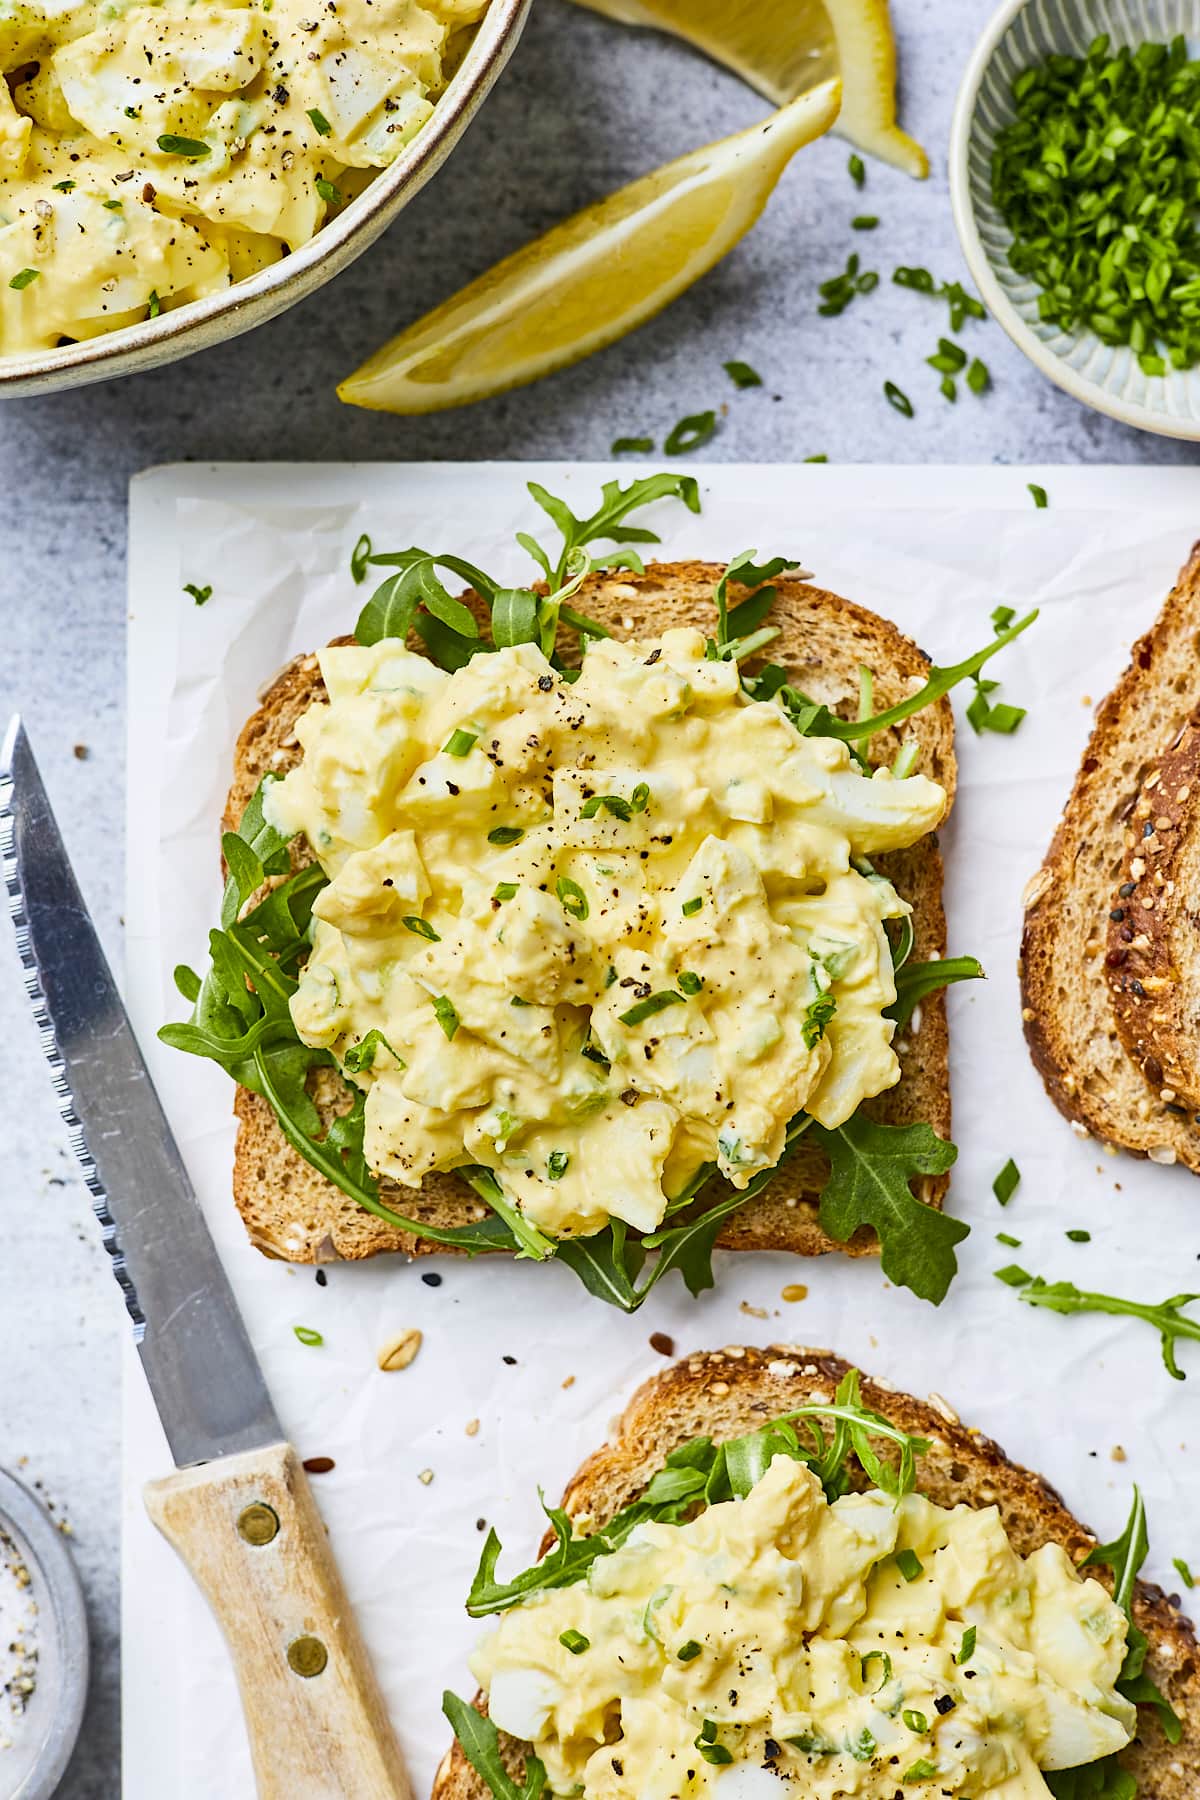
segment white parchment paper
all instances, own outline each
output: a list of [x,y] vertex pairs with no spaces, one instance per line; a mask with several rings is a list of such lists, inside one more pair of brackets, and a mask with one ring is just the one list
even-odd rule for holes
[[[1022,888],[1047,844],[1098,701],[1124,665],[1130,640],[1149,623],[1200,527],[1200,471],[707,468],[701,518],[669,503],[658,509],[665,554],[725,558],[750,545],[800,556],[819,582],[887,614],[944,664],[984,642],[995,604],[1042,608],[1041,619],[992,671],[1029,715],[1014,738],[960,734],[961,789],[947,841],[950,952],[976,952],[991,979],[951,993],[955,1137],[961,1148],[949,1204],[972,1224],[955,1287],[939,1311],[885,1285],[876,1263],[720,1255],[717,1290],[694,1301],[672,1280],[631,1320],[586,1297],[565,1269],[450,1260],[332,1267],[322,1288],[311,1271],[268,1261],[248,1246],[230,1197],[231,1092],[221,1071],[157,1047],[154,1029],[185,1011],[170,982],[176,962],[200,963],[219,897],[216,838],[234,739],[263,685],[289,657],[350,629],[364,596],[347,573],[351,547],[364,529],[379,547],[449,548],[514,581],[528,573],[512,532],[543,525],[523,485],[532,474],[582,508],[611,470],[589,467],[372,465],[161,470],[134,484],[131,530],[128,987],[134,1017],[285,1425],[303,1455],[336,1462],[313,1482],[421,1795],[447,1742],[440,1693],[470,1687],[463,1660],[475,1633],[461,1608],[488,1520],[523,1565],[539,1537],[538,1483],[554,1496],[638,1383],[664,1364],[647,1339],[667,1332],[681,1351],[739,1342],[827,1345],[918,1395],[933,1391],[1055,1483],[1080,1515],[1111,1536],[1123,1523],[1132,1480],[1147,1494],[1153,1548],[1148,1574],[1175,1588],[1173,1556],[1200,1564],[1200,1354],[1181,1352],[1193,1383],[1169,1380],[1153,1332],[1135,1321],[1059,1317],[1025,1308],[993,1272],[1015,1257],[1034,1272],[1148,1300],[1200,1283],[1200,1188],[1188,1174],[1111,1157],[1075,1136],[1049,1105],[1023,1048],[1015,974]],[[127,1799],[231,1800],[254,1792],[236,1692],[220,1638],[192,1584],[143,1517],[139,1485],[170,1462],[131,1351],[127,1399],[125,1666]],[[405,1326],[425,1333],[420,1357],[401,1374],[376,1370],[378,1346]],[[1010,1155],[1023,1176],[1013,1203],[1001,1211],[990,1183]],[[1035,512],[1024,484],[1032,477],[1050,488],[1051,509]],[[200,609],[180,591],[186,581],[214,588]],[[302,1347],[293,1326],[319,1329],[323,1347]],[[1022,1239],[1019,1252],[996,1244],[997,1230]],[[782,1288],[800,1282],[808,1297],[785,1303]]]

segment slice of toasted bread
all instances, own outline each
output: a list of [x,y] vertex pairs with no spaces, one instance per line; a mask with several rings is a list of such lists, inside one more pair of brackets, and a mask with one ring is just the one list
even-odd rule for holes
[[1105,966],[1115,1020],[1123,1044],[1163,1103],[1187,1108],[1194,1118],[1200,1106],[1200,720],[1190,720],[1147,774],[1127,825],[1121,879],[1109,917]]
[[[639,1495],[673,1449],[695,1436],[708,1435],[719,1441],[740,1435],[814,1399],[830,1400],[848,1365],[826,1352],[779,1346],[762,1349],[737,1347],[691,1356],[650,1379],[634,1395],[607,1444],[586,1461],[567,1486],[563,1502],[570,1515],[600,1525]],[[961,1424],[943,1401],[925,1403],[894,1391],[887,1383],[867,1378],[862,1381],[863,1403],[910,1434],[928,1437],[932,1448],[918,1463],[917,1488],[939,1505],[997,1506],[1015,1551],[1026,1556],[1048,1540],[1060,1543],[1077,1562],[1097,1541],[1042,1478],[1010,1461],[997,1444]],[[1141,1714],[1142,1733],[1120,1760],[1138,1780],[1140,1800],[1200,1800],[1200,1653],[1192,1624],[1159,1588],[1139,1583],[1134,1613],[1150,1644],[1147,1667],[1184,1724],[1181,1743],[1170,1746],[1147,1710]],[[431,1800],[486,1800],[489,1792],[456,1743],[442,1761]],[[512,1771],[523,1771],[522,1746],[502,1738]]]
[[[287,1144],[266,1101],[239,1089],[235,1107],[239,1122],[234,1174],[234,1195],[252,1241],[266,1254],[296,1262],[356,1259],[387,1251],[435,1254],[439,1246],[397,1231],[369,1214],[325,1180]],[[809,697],[848,713],[858,704],[860,665],[873,670],[875,704],[881,711],[906,697],[927,678],[928,658],[887,620],[800,580],[782,578],[770,618],[782,631],[767,653]],[[621,636],[652,638],[671,625],[714,629],[713,591],[723,568],[705,563],[652,564],[644,573],[593,574],[579,593],[577,605]],[[828,1167],[819,1151],[804,1145],[788,1161],[768,1191],[732,1217],[718,1242],[727,1249],[779,1249],[810,1256],[838,1248],[819,1227],[816,1208]],[[294,726],[302,711],[325,695],[315,654],[295,659],[270,687],[239,738],[224,827],[232,830],[264,773],[285,773],[300,757]],[[948,1043],[942,996],[927,1001],[897,1044],[903,1079],[865,1109],[889,1124],[925,1120],[942,1138],[950,1135]],[[916,960],[945,953],[941,855],[934,837],[877,861],[912,905]],[[460,1226],[481,1217],[486,1210],[454,1175],[428,1177],[420,1193],[384,1181],[380,1196],[397,1211],[440,1227]],[[907,728],[920,744],[920,768],[946,787],[949,808],[956,782],[952,709],[945,699],[912,718]],[[896,730],[880,734],[869,748],[879,763],[892,762],[902,739]],[[941,1205],[947,1181],[923,1177],[917,1192],[930,1204]],[[878,1253],[874,1233],[864,1229],[848,1246],[850,1254]],[[331,1107],[341,1085],[333,1078],[317,1098]]]
[[1162,1097],[1162,1083],[1152,1085],[1121,1041],[1105,968],[1110,914],[1125,904],[1119,893],[1126,827],[1155,758],[1176,738],[1195,705],[1200,682],[1196,661],[1200,630],[1200,547],[1196,548],[1152,629],[1134,645],[1128,670],[1102,704],[1071,795],[1042,865],[1026,889],[1021,976],[1025,1036],[1054,1105],[1077,1127],[1109,1143],[1158,1162],[1179,1163],[1200,1173],[1200,1131],[1190,1116]]

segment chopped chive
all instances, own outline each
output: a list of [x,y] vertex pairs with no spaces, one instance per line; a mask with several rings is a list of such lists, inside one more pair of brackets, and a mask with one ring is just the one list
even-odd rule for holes
[[620,796],[610,795],[594,795],[586,801],[580,812],[580,818],[589,820],[595,817],[602,807],[609,811],[613,816],[624,822],[630,822],[634,809],[631,803]]
[[872,215],[857,215],[851,221],[851,227],[855,230],[872,230],[877,228],[879,224],[879,217]]
[[152,290],[148,300],[148,318],[153,319],[159,317],[161,313],[161,300],[156,290]]
[[444,752],[458,758],[466,757],[478,740],[478,733],[472,733],[460,728],[456,728],[443,747]]
[[1027,487],[1037,509],[1046,509],[1049,504],[1047,491],[1042,485],[1028,482]]
[[606,989],[612,986],[617,980],[617,972],[615,967],[610,964],[607,969],[604,980],[604,986]]
[[1025,1287],[1032,1281],[1033,1277],[1019,1265],[1011,1264],[1000,1270],[995,1271],[996,1278],[1013,1287]]
[[992,624],[997,633],[1004,631],[1010,626],[1016,616],[1014,608],[1001,605],[995,608],[990,615]]
[[873,1691],[877,1693],[886,1685],[891,1678],[893,1665],[890,1657],[885,1651],[873,1650],[860,1659],[860,1679],[865,1683],[868,1677],[868,1671],[872,1662],[879,1659],[883,1664],[879,1682]]
[[433,996],[433,1005],[436,1017],[448,1041],[452,1041],[461,1023],[455,1007],[446,995]]
[[923,1565],[914,1550],[910,1548],[903,1548],[895,1553],[895,1561],[902,1575],[907,1582],[914,1582],[923,1572]]
[[635,1026],[666,1008],[676,1004],[684,1004],[683,996],[673,990],[664,990],[653,994],[637,1002],[625,1012],[619,1015],[619,1022],[626,1026]]
[[515,897],[518,891],[518,884],[511,882],[500,882],[494,890],[492,898],[498,902],[505,902]]
[[1019,1170],[1011,1156],[993,1181],[993,1193],[1002,1206],[1006,1206],[1014,1194],[1021,1179]]
[[123,201],[118,198],[103,202],[105,210],[116,211],[123,210]]
[[909,419],[913,419],[915,410],[911,401],[905,393],[892,381],[886,380],[883,386],[883,391],[890,405],[903,416]]
[[953,376],[947,374],[942,377],[939,387],[944,398],[951,402],[956,403],[957,399],[957,388]]
[[665,441],[663,446],[664,454],[668,456],[688,454],[708,444],[716,433],[717,425],[715,410],[708,411],[686,416],[677,423]]
[[748,363],[735,359],[724,363],[723,367],[737,388],[745,389],[763,386],[762,376]]
[[931,295],[935,294],[936,286],[934,278],[928,270],[918,267],[908,267],[900,266],[893,271],[893,280],[894,284]]
[[572,1655],[579,1655],[590,1648],[590,1641],[585,1635],[574,1629],[569,1629],[560,1634],[559,1641]]
[[943,337],[939,341],[937,353],[927,358],[927,363],[940,373],[957,374],[966,367],[968,360],[967,353],[950,340]]
[[487,840],[490,844],[500,847],[510,847],[523,839],[525,832],[523,828],[501,826],[489,831]]
[[1019,726],[1025,717],[1027,709],[1013,706],[1007,703],[989,704],[983,728],[1004,735],[1011,735]]
[[569,1153],[559,1150],[554,1150],[549,1156],[547,1166],[548,1178],[553,1181],[561,1180],[569,1165],[570,1159]]
[[305,1346],[314,1347],[323,1345],[324,1339],[320,1332],[305,1326],[297,1325],[292,1328],[296,1337]]
[[53,184],[54,191],[65,192],[73,191],[77,184],[73,179],[67,179]]
[[1016,1237],[1006,1233],[997,1233],[995,1241],[1007,1247],[1013,1248],[1017,1248],[1021,1247],[1022,1241]]
[[569,877],[559,877],[556,883],[556,893],[565,911],[581,922],[589,917],[589,906],[585,892],[579,884]]
[[324,177],[319,177],[314,184],[319,197],[330,206],[340,207],[343,203],[343,196],[336,184]]
[[677,978],[677,985],[681,992],[688,996],[693,996],[700,992],[704,985],[702,977],[691,971],[682,971]]
[[848,159],[848,172],[855,185],[859,188],[864,187],[866,176],[865,165],[861,156],[853,152]]
[[429,922],[420,916],[410,915],[403,918],[402,922],[409,931],[432,943],[441,941],[440,936]]
[[320,136],[327,137],[331,134],[331,127],[327,119],[319,109],[315,107],[307,110],[307,116]]
[[971,362],[966,374],[966,379],[969,390],[977,396],[982,395],[991,385],[990,370],[977,356]]
[[364,581],[367,569],[373,550],[372,540],[368,534],[364,533],[358,539],[352,552],[350,566],[352,578],[357,585]]
[[827,454],[822,453],[809,456],[803,459],[805,463],[815,464],[820,463],[828,463],[829,459]]
[[929,1723],[926,1715],[914,1709],[904,1709],[901,1716],[904,1724],[911,1731],[918,1735],[925,1735],[929,1729]]
[[977,691],[966,709],[966,717],[976,734],[981,734],[987,726],[990,713],[990,706],[982,686],[977,686]]
[[41,270],[26,267],[11,278],[8,285],[13,290],[20,291],[26,288],[39,278]]
[[183,591],[189,595],[197,606],[203,606],[212,597],[213,589],[211,584],[202,586],[192,583],[184,584]]
[[635,785],[630,800],[631,809],[635,814],[643,812],[647,809],[650,797],[650,790],[648,784],[641,782]]
[[678,1648],[676,1655],[677,1660],[686,1663],[692,1661],[702,1653],[702,1645],[695,1640],[689,1640]]
[[161,134],[157,140],[158,149],[165,154],[178,156],[195,160],[206,158],[211,154],[210,146],[203,141],[173,134]]
[[1079,1228],[1067,1230],[1065,1234],[1068,1240],[1075,1243],[1086,1243],[1091,1241],[1091,1233],[1085,1229]]
[[1188,1564],[1183,1558],[1174,1558],[1173,1565],[1187,1589],[1193,1589],[1195,1585],[1193,1576]]
[[610,453],[615,456],[630,453],[648,453],[654,450],[654,440],[646,436],[639,437],[631,436],[619,437],[612,442]]
[[974,1653],[977,1639],[977,1628],[971,1624],[964,1632],[960,1647],[955,1657],[956,1664],[960,1666],[964,1665]]
[[903,1778],[904,1782],[923,1780],[935,1777],[938,1772],[937,1765],[928,1758],[922,1758],[912,1764],[904,1773]]
[[688,917],[692,916],[700,910],[703,904],[703,896],[696,896],[682,903],[682,912],[683,916]]

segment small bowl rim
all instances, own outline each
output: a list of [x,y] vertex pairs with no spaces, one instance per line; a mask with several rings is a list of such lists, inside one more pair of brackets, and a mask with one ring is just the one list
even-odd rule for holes
[[65,346],[0,357],[0,399],[67,389],[155,367],[229,340],[273,318],[316,291],[366,251],[453,151],[505,66],[521,34],[533,0],[491,0],[472,41],[428,121],[390,165],[380,170],[355,199],[288,257],[224,289],[147,320]]
[[1010,301],[998,279],[980,233],[971,193],[969,157],[979,92],[1000,42],[1012,23],[1035,0],[1004,0],[978,39],[960,83],[951,126],[949,156],[949,182],[952,211],[961,247],[970,273],[991,313],[1011,340],[1046,377],[1080,403],[1126,424],[1153,434],[1185,441],[1200,441],[1200,420],[1176,420],[1139,402],[1116,397],[1095,380],[1080,374],[1038,338]]
[[13,1800],[49,1800],[63,1778],[79,1737],[87,1698],[90,1656],[86,1608],[78,1570],[57,1528],[34,1493],[12,1473],[0,1467],[0,1525],[26,1548],[45,1601],[39,1615],[39,1631],[52,1628],[58,1642],[57,1670],[59,1682],[42,1740]]

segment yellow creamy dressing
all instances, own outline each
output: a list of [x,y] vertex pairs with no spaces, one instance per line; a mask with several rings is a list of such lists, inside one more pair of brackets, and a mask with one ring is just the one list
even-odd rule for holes
[[[0,115],[0,354],[55,345],[61,337],[84,338],[222,288],[307,242],[334,208],[395,157],[429,116],[467,28],[485,12],[487,0],[165,0],[147,5],[0,2]],[[164,152],[163,137],[204,147],[204,156]]]
[[320,659],[330,697],[298,722],[304,761],[267,795],[267,814],[287,833],[304,832],[332,880],[317,902],[313,952],[291,1012],[303,1040],[331,1048],[367,1092],[365,1149],[370,1166],[414,1186],[431,1170],[483,1163],[534,1222],[558,1234],[596,1232],[612,1215],[648,1231],[703,1162],[714,1161],[738,1188],[780,1159],[787,1123],[803,1109],[831,1128],[899,1077],[885,1008],[896,996],[885,921],[909,910],[886,880],[857,871],[852,860],[913,843],[939,823],[945,793],[926,777],[863,776],[838,741],[800,737],[776,704],[748,700],[732,662],[706,660],[699,632],[675,629],[654,645],[597,641],[572,685],[530,644],[478,656],[452,676],[394,642],[327,649]]
[[[1061,1547],[1048,1544],[1023,1560],[1012,1550],[995,1507],[943,1509],[914,1494],[897,1504],[877,1490],[828,1502],[808,1467],[779,1455],[746,1499],[715,1505],[684,1526],[645,1524],[617,1552],[594,1561],[587,1582],[532,1597],[505,1614],[471,1660],[497,1726],[532,1744],[545,1764],[551,1793],[595,1800],[785,1800],[786,1794],[890,1800],[897,1794],[1047,1800],[1041,1770],[1074,1767],[1125,1747],[1136,1729],[1136,1709],[1113,1690],[1125,1655],[1126,1619],[1098,1582],[1081,1579]],[[696,1749],[701,1732],[730,1758],[709,1762]],[[896,1552],[915,1555],[920,1572],[906,1580]],[[975,1644],[959,1662],[969,1627]]]

